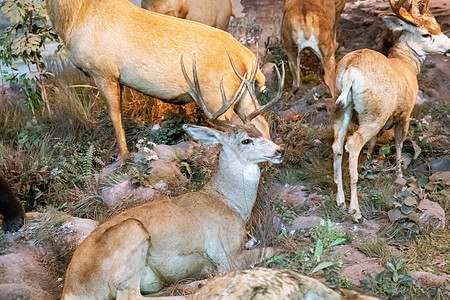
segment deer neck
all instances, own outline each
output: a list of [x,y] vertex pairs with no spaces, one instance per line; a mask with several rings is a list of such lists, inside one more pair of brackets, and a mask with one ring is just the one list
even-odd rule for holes
[[62,38],[65,43],[69,42],[72,30],[77,18],[78,17],[83,6],[87,5],[84,0],[46,0],[46,8],[53,27],[58,35]]
[[219,158],[219,167],[217,172],[208,183],[205,188],[214,190],[223,196],[224,201],[238,213],[246,223],[249,220],[251,212],[255,202],[257,193],[260,175],[260,170],[257,164],[253,163],[245,163],[240,160],[233,150],[229,149],[225,146],[222,146],[223,148]]
[[408,66],[414,70],[416,74],[420,73],[421,66],[426,58],[426,54],[420,54],[416,51],[406,42],[400,40],[400,41],[395,44],[390,51],[388,58],[393,59],[400,60],[403,64]]

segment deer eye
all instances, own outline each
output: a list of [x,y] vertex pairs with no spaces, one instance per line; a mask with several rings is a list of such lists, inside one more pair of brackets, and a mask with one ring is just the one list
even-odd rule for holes
[[431,36],[431,34],[422,34],[422,37],[425,38],[430,38]]
[[251,139],[246,139],[241,142],[241,143],[245,145],[252,143],[253,143]]

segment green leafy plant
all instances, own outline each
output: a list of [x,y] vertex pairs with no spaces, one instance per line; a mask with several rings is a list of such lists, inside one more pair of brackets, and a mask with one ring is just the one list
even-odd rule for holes
[[[58,37],[52,30],[48,23],[48,19],[45,7],[45,1],[41,0],[4,0],[0,2],[0,12],[10,20],[11,24],[4,31],[0,37],[0,60],[2,64],[10,68],[10,71],[2,70],[2,78],[13,83],[20,83],[27,100],[28,107],[33,110],[41,106],[45,103],[49,113],[50,109],[47,96],[45,79],[52,74],[47,70],[42,57],[42,49],[47,41],[58,41]],[[18,61],[23,62],[27,68],[27,72],[21,74],[17,66]]]
[[268,262],[283,267],[287,267],[300,270],[304,274],[311,275],[321,270],[323,270],[336,265],[335,262],[323,260],[323,257],[329,253],[335,246],[346,243],[350,240],[348,234],[338,229],[330,219],[312,229],[311,234],[315,239],[315,241],[312,248],[304,248],[300,247],[293,253],[286,253],[282,255],[278,255],[271,258]]

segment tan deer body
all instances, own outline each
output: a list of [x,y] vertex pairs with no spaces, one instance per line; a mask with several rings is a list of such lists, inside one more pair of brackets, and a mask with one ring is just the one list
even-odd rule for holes
[[281,30],[281,34],[286,50],[293,79],[293,88],[298,89],[301,83],[300,72],[300,54],[303,49],[310,48],[318,56],[322,63],[324,70],[324,80],[334,98],[335,65],[336,37],[336,28],[341,13],[345,5],[345,0],[286,0],[285,4]]
[[239,126],[226,133],[204,127],[184,125],[185,130],[195,139],[208,144],[218,143],[222,145],[218,171],[201,191],[182,195],[174,198],[145,204],[128,210],[108,220],[91,233],[76,250],[67,271],[63,295],[63,299],[102,299],[107,298],[132,299],[141,297],[140,291],[147,293],[153,293],[161,290],[164,286],[186,278],[197,278],[206,275],[208,270],[218,268],[229,269],[243,261],[255,263],[273,252],[269,249],[265,252],[261,249],[243,250],[246,237],[245,225],[248,220],[255,201],[259,181],[260,171],[257,163],[266,161],[281,162],[281,148],[262,136],[252,125]]
[[141,7],[155,12],[198,22],[227,31],[231,16],[236,16],[236,9],[242,10],[243,8],[239,0],[142,0]]
[[254,268],[256,269],[236,271],[211,279],[198,291],[193,296],[186,299],[193,300],[228,300],[232,299],[247,300],[306,300],[310,299],[331,300],[377,300],[378,298],[360,295],[355,292],[346,290],[334,291],[315,279],[302,275],[291,270],[275,270],[263,268]]
[[[222,77],[225,95],[234,95],[242,82],[230,64],[230,59],[234,61],[238,72],[249,75],[255,62],[255,55],[226,32],[199,23],[154,13],[137,7],[126,0],[47,0],[47,9],[54,28],[69,49],[71,61],[78,67],[87,72],[95,81],[99,89],[107,100],[121,155],[128,154],[122,123],[121,112],[120,85],[122,84],[154,97],[174,103],[185,103],[192,100],[188,95],[190,90],[183,76],[180,66],[180,58],[184,53],[184,61],[188,66],[192,64],[192,59],[196,57],[198,72],[206,107],[211,111],[217,111],[221,106],[220,82]],[[243,124],[242,120],[259,105],[253,101],[248,92],[243,94],[241,99],[220,118]],[[268,123],[260,116],[251,121],[262,132],[265,137],[269,137]],[[261,86],[265,86],[265,78],[259,68],[256,73],[256,79]]]
[[337,67],[336,90],[338,97],[336,101],[337,110],[334,127],[335,139],[333,144],[334,160],[334,177],[338,188],[337,195],[337,203],[345,206],[345,199],[342,180],[342,159],[344,143],[349,123],[355,111],[358,119],[358,129],[347,138],[345,148],[349,155],[349,161],[351,196],[349,211],[353,216],[354,220],[358,222],[362,218],[357,198],[358,164],[359,153],[364,145],[368,143],[370,154],[375,144],[376,137],[380,130],[390,128],[394,126],[397,166],[398,175],[402,177],[401,151],[403,143],[409,128],[410,115],[418,93],[418,86],[417,77],[421,65],[429,53],[450,54],[450,39],[441,32],[438,24],[432,15],[426,10],[416,17],[416,23],[412,25],[410,20],[404,21],[405,17],[399,14],[404,13],[403,8],[399,13],[399,8],[405,1],[401,2],[400,6],[392,1],[391,5],[399,17],[389,16],[384,17],[384,21],[391,30],[401,30],[402,33],[390,52],[388,58],[380,53],[367,49],[355,51],[348,54],[340,61]]

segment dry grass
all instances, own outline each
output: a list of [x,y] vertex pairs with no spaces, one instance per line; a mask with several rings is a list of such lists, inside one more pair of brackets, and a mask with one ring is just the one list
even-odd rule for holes
[[409,248],[406,252],[406,257],[409,263],[409,268],[412,270],[420,270],[445,273],[450,275],[450,269],[448,264],[450,256],[450,230],[447,228],[446,230],[437,232],[435,231],[430,231],[422,234],[413,242],[409,246]]

